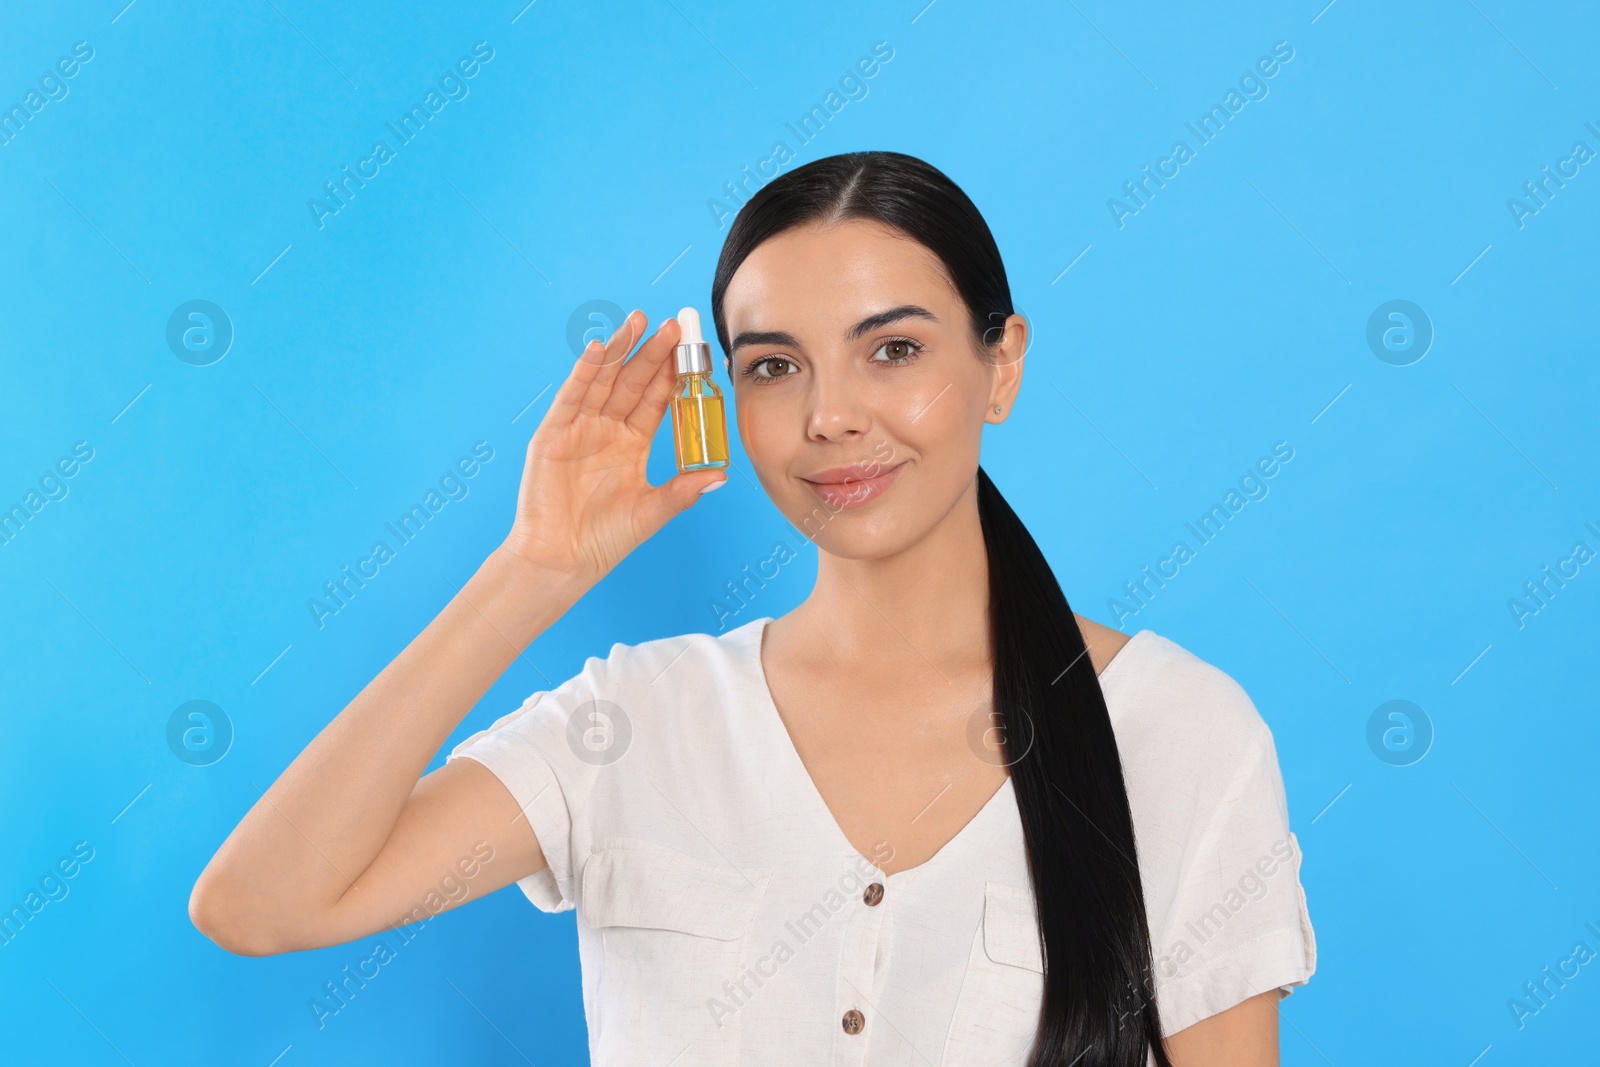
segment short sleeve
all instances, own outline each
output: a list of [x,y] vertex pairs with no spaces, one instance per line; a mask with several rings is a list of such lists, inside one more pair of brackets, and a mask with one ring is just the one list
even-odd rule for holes
[[1228,686],[1233,701],[1242,701],[1232,720],[1250,727],[1240,738],[1231,738],[1215,753],[1193,753],[1194,759],[1215,758],[1217,788],[1197,792],[1191,839],[1185,843],[1165,930],[1151,930],[1157,951],[1156,979],[1163,1034],[1171,1034],[1271,989],[1281,989],[1285,996],[1309,980],[1315,969],[1316,946],[1300,876],[1301,854],[1296,836],[1290,831],[1285,794],[1271,733],[1240,688]]
[[549,866],[517,882],[532,904],[547,912],[561,912],[575,908],[578,856],[586,854],[588,802],[600,763],[587,752],[579,755],[583,740],[596,721],[605,722],[607,660],[590,656],[581,672],[552,689],[533,693],[515,710],[457,744],[445,761],[467,757],[487,767],[509,791],[527,819]]

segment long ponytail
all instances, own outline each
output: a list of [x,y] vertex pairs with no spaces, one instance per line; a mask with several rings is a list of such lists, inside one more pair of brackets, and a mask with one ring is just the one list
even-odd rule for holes
[[[1040,1022],[1028,1067],[1145,1067],[1149,1056],[1161,1067],[1171,1067],[1161,1039],[1153,982],[1152,954],[1131,816],[1118,749],[1102,692],[1077,621],[1047,561],[1021,521],[979,466],[978,505],[988,560],[994,716],[1001,727],[1023,829],[1045,967]],[[1014,313],[1004,266],[989,228],[969,198],[944,174],[916,157],[890,152],[857,152],[817,159],[769,182],[742,207],[725,240],[713,282],[711,304],[716,331],[724,352],[730,351],[722,298],[737,268],[759,244],[778,233],[809,222],[861,218],[886,223],[917,240],[940,258],[967,307],[979,349],[988,350],[991,326]]]
[[1146,1046],[1154,1045],[1156,1063],[1170,1067],[1160,1040],[1159,1019],[1152,988],[1151,943],[1137,863],[1132,819],[1119,755],[1103,694],[1076,619],[1044,555],[981,466],[978,471],[978,507],[988,556],[995,709],[1003,734],[1023,829],[1047,966],[1034,1066],[1074,1063],[1144,1067]]

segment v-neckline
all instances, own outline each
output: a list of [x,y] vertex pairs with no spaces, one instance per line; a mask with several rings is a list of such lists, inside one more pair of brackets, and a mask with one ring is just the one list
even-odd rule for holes
[[[923,870],[957,849],[962,841],[999,806],[1009,801],[1014,805],[1014,783],[1009,771],[1001,785],[963,826],[923,862],[890,874],[860,852],[850,840],[827,803],[799,752],[792,736],[776,705],[762,658],[765,631],[774,618],[764,617],[748,623],[747,664],[754,683],[753,687],[762,700],[762,711],[776,730],[785,759],[791,766],[790,774],[798,779],[811,804],[818,809],[836,839],[850,855],[871,865],[876,877],[885,883],[906,878]],[[1116,664],[1126,658],[1124,654],[1135,639],[1150,631],[1140,630],[1130,638],[1100,673],[1099,678],[1104,679]]]

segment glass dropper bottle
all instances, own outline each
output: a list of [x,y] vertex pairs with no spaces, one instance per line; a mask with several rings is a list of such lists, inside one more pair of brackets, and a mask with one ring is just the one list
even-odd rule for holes
[[677,381],[671,405],[678,470],[683,472],[728,466],[728,440],[722,392],[712,379],[710,346],[704,341],[698,312],[691,306],[679,311],[680,341],[675,350]]

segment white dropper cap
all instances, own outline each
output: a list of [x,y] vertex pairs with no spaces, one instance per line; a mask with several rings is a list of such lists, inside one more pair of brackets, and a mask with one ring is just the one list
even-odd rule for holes
[[709,374],[711,369],[710,349],[703,337],[699,313],[692,307],[685,307],[677,314],[681,332],[680,341],[675,350],[676,373],[680,375],[691,373]]
[[692,307],[686,307],[680,310],[678,317],[681,330],[680,344],[699,344],[704,343],[699,313]]

